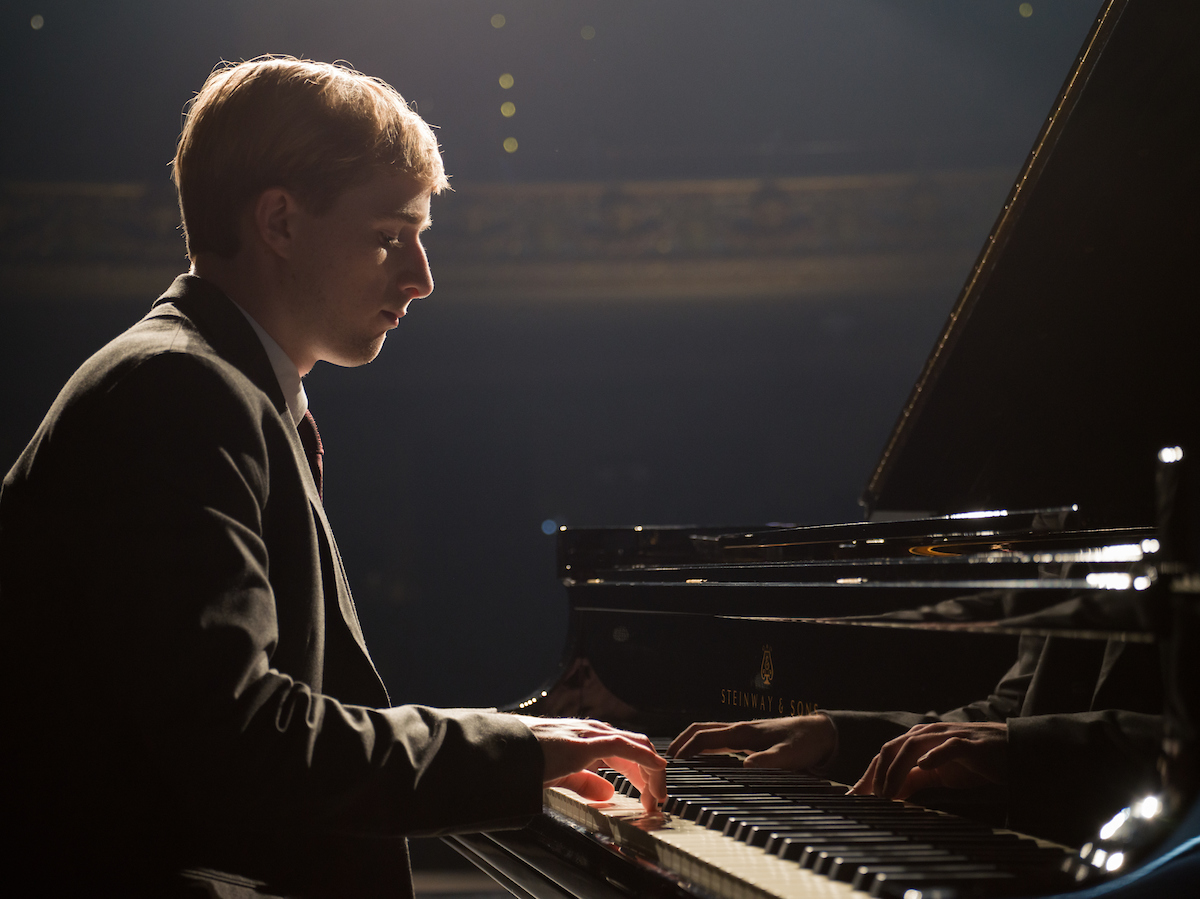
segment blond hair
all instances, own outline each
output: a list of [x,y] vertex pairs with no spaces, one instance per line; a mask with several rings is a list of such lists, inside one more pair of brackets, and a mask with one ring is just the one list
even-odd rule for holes
[[436,193],[449,186],[436,140],[431,129],[390,85],[343,66],[274,55],[216,68],[189,106],[173,166],[189,256],[208,250],[228,259],[239,251],[238,222],[245,208],[264,190],[277,186],[290,190],[309,212],[320,215],[329,210],[341,193],[370,179],[377,171],[395,168],[414,177]]

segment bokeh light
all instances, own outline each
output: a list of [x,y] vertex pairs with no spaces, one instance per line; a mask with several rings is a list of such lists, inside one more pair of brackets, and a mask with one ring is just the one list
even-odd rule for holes
[[586,25],[581,28],[581,37],[585,40],[590,40],[594,38],[596,33],[595,28],[590,25]]
[[503,146],[506,152],[511,153],[515,153],[518,147],[518,143],[516,139],[512,137],[504,139]]
[[38,13],[32,16],[30,23],[32,30],[40,30],[44,25],[44,17]]
[[506,23],[505,15],[497,13],[491,17],[491,23],[494,28],[498,29],[503,28]]
[[514,79],[512,75],[508,73],[504,73],[499,78],[499,83],[502,88],[506,90],[511,88],[514,83]]
[[1018,9],[1020,16],[1027,18],[1033,15],[1033,8],[1031,3],[1025,2],[1019,5]]
[[507,118],[512,117],[515,113],[515,104],[511,102],[504,102],[501,106],[501,114]]

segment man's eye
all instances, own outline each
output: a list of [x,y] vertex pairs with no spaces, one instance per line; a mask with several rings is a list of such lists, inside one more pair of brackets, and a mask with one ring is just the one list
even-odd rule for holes
[[380,235],[382,245],[386,247],[397,248],[402,247],[404,244],[399,236],[393,236],[385,234]]

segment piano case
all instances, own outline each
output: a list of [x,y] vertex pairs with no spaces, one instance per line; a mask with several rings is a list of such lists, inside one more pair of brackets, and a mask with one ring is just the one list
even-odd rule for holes
[[[1197,447],[1200,370],[1194,349],[1200,306],[1192,274],[1200,234],[1200,6],[1191,0],[1109,0],[1102,9],[862,493],[865,521],[830,526],[646,526],[562,530],[557,563],[570,606],[569,636],[560,669],[514,709],[528,714],[592,716],[667,738],[694,720],[726,720],[807,713],[819,708],[943,710],[986,696],[1015,656],[1015,635],[1038,626],[967,626],[962,618],[996,616],[1004,597],[1020,596],[1026,613],[1100,586],[1132,594],[1156,539],[1155,464],[1162,446]],[[449,839],[518,895],[712,895],[712,891],[621,857],[610,845],[598,854],[590,836],[550,815],[523,832]],[[819,619],[877,615],[965,598],[959,622],[937,627],[833,627]],[[1153,640],[1136,615],[1125,624],[1070,622],[1076,636]],[[1044,627],[1064,634],[1062,621]]]

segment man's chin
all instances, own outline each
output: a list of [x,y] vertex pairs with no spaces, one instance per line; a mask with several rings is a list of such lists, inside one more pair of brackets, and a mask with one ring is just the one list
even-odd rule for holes
[[323,360],[340,367],[358,367],[372,362],[379,354],[385,341],[386,333],[374,339],[366,345],[355,347],[343,347],[336,353],[331,353]]

